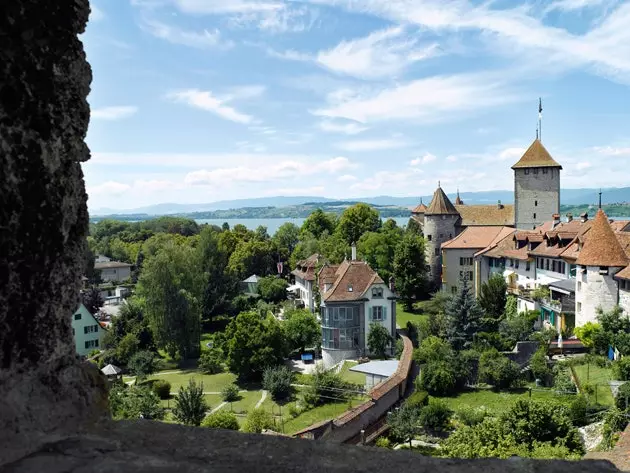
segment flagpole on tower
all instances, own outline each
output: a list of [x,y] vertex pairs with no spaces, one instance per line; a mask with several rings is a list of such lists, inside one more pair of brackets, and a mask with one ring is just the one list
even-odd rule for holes
[[543,111],[542,105],[542,101],[540,97],[539,96],[539,100],[538,119],[538,131],[537,135],[540,140],[542,139],[542,109]]

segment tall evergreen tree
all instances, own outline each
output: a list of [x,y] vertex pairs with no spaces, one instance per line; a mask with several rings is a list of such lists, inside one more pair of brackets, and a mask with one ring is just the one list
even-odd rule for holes
[[458,350],[469,348],[472,344],[474,336],[480,329],[483,315],[483,312],[475,300],[471,287],[466,279],[461,278],[457,294],[451,299],[446,308],[446,313],[449,323],[447,334],[449,340],[454,348]]
[[226,270],[228,261],[228,255],[220,243],[220,233],[210,228],[204,228],[200,234],[200,239],[198,248],[201,265],[207,279],[202,299],[202,316],[204,321],[211,321],[213,316],[217,315],[224,310],[232,296],[235,294],[237,285],[235,279],[231,273]]
[[104,304],[104,300],[99,289],[97,287],[93,287],[83,293],[82,297],[82,301],[85,306],[89,312],[93,315],[97,313]]
[[498,323],[503,319],[507,300],[507,285],[505,280],[502,275],[496,273],[491,276],[487,282],[483,283],[480,289],[479,304],[484,312],[484,330],[489,331],[496,331],[498,327]]
[[407,233],[398,245],[395,251],[394,258],[394,276],[396,291],[402,299],[405,306],[406,310],[411,310],[413,301],[418,299],[426,293],[428,284],[428,266],[426,262],[424,239],[412,233]]

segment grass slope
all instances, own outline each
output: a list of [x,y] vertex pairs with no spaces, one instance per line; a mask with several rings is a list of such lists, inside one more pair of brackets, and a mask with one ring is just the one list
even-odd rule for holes
[[609,382],[612,378],[612,371],[610,367],[603,368],[591,363],[590,365],[585,364],[576,366],[573,368],[582,388],[586,384],[596,385],[596,395],[594,394],[590,396],[591,400],[605,406],[610,406],[614,405],[614,401],[610,387]]

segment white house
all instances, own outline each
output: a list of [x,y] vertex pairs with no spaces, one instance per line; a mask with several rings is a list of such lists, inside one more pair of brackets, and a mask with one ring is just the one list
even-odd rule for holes
[[95,317],[91,314],[82,303],[77,310],[72,316],[72,328],[75,341],[76,353],[82,356],[87,356],[92,350],[101,348],[103,338],[106,332]]
[[99,254],[95,256],[95,263],[101,263],[110,262],[111,260],[111,258],[101,254]]
[[132,265],[127,263],[112,261],[108,261],[106,262],[96,262],[94,269],[100,272],[100,276],[103,281],[111,281],[122,282],[131,278],[131,269]]
[[315,302],[314,291],[316,287],[316,274],[317,266],[324,261],[319,254],[313,254],[306,259],[297,262],[296,267],[291,274],[295,277],[295,282],[287,289],[295,294],[297,300],[306,308],[313,312],[317,309]]
[[318,281],[322,297],[320,306],[322,325],[322,354],[325,367],[330,367],[343,360],[356,358],[368,354],[367,341],[371,323],[377,323],[385,327],[393,338],[396,332],[396,297],[394,293],[368,264],[362,261],[347,260],[338,265],[324,265],[319,272]]

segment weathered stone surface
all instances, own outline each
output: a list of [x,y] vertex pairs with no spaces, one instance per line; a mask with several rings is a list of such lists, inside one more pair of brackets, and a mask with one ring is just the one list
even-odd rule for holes
[[194,428],[148,421],[108,423],[94,433],[52,443],[26,458],[5,467],[5,472],[66,472],[71,471],[110,472],[178,472],[182,473],[207,471],[218,472],[310,472],[383,472],[496,473],[536,472],[557,473],[614,472],[618,470],[608,462],[596,461],[568,462],[519,459],[501,460],[478,460],[474,461],[435,459],[408,452],[395,452],[376,448],[348,446],[330,443],[288,438],[255,435],[201,428]]
[[76,429],[105,412],[106,398],[103,382],[95,370],[80,365],[74,354],[70,317],[77,307],[88,219],[85,190],[80,162],[89,159],[89,151],[84,141],[89,119],[89,107],[86,99],[91,84],[91,71],[77,35],[83,32],[89,15],[89,0],[12,0],[0,2],[0,189],[0,400],[0,462],[37,447],[38,438],[61,428]]

